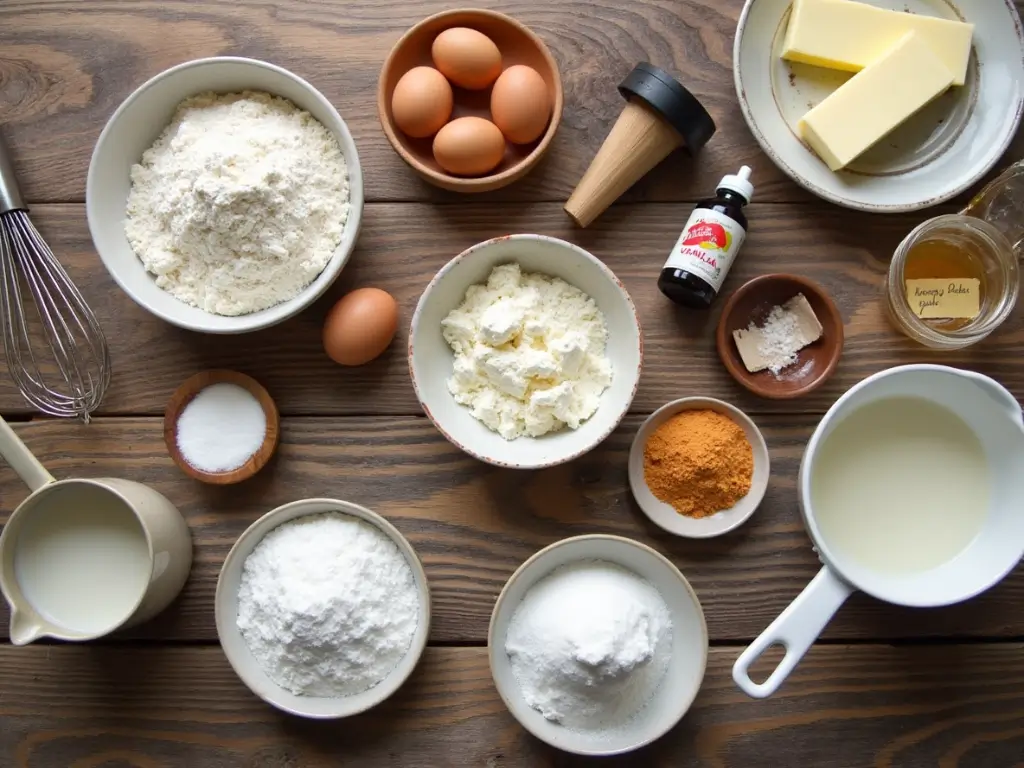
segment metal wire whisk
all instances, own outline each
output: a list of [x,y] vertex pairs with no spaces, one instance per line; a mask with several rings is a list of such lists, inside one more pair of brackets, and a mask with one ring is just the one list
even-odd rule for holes
[[[100,403],[110,382],[110,359],[106,340],[95,316],[49,247],[32,224],[18,187],[9,154],[0,138],[0,321],[3,325],[3,344],[9,369],[14,382],[28,402],[43,413],[60,417],[80,418],[86,422]],[[27,305],[24,287],[31,295],[34,312]]]

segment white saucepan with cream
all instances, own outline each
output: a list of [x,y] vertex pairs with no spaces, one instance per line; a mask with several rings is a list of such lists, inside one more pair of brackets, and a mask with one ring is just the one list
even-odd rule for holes
[[[845,600],[857,589],[887,602],[912,607],[936,607],[964,601],[992,587],[1014,568],[1024,554],[1024,422],[1020,405],[1007,390],[987,376],[938,365],[911,365],[893,368],[867,378],[845,393],[826,414],[806,446],[798,479],[800,504],[806,528],[824,565],[816,577],[770,626],[743,652],[733,667],[734,680],[749,696],[764,698],[777,690]],[[748,668],[770,646],[776,644],[785,647],[785,657],[764,683],[754,683]]]

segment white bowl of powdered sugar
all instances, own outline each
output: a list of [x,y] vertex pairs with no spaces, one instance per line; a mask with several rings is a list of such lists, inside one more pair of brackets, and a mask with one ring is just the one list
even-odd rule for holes
[[702,608],[687,580],[671,562],[647,546],[622,537],[589,534],[557,542],[528,559],[509,580],[495,605],[489,629],[488,650],[492,674],[501,698],[515,718],[536,737],[557,748],[582,755],[603,756],[628,752],[650,743],[670,730],[689,709],[702,683],[708,654],[708,636]]
[[264,515],[244,532],[227,556],[217,583],[215,610],[218,635],[227,659],[240,678],[256,695],[285,712],[318,720],[356,715],[384,701],[400,687],[414,669],[426,646],[430,621],[430,595],[425,573],[412,547],[397,529],[373,511],[348,502],[328,499],[308,499],[287,504]]
[[157,75],[135,90],[112,115],[97,142],[89,167],[86,195],[87,218],[95,247],[112,278],[136,303],[167,322],[191,330],[210,333],[242,333],[268,327],[295,315],[323,294],[340,273],[355,246],[362,218],[363,182],[356,147],[347,126],[330,102],[308,82],[280,67],[253,59],[220,57],[187,62]]

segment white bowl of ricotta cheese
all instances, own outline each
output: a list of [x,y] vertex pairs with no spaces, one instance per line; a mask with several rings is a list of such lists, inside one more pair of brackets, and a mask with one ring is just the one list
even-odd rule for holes
[[588,452],[612,433],[629,409],[639,381],[643,355],[642,332],[634,304],[620,280],[597,257],[570,243],[544,235],[520,234],[496,238],[472,246],[445,265],[423,291],[412,320],[409,345],[410,372],[417,396],[427,416],[453,444],[482,461],[507,468],[536,469],[567,462]]
[[114,281],[140,306],[171,324],[194,331],[219,334],[245,333],[272,326],[302,311],[327,290],[349,259],[359,234],[364,199],[361,167],[354,141],[343,119],[323,94],[302,78],[271,63],[239,57],[217,57],[186,62],[160,73],[137,88],[114,112],[97,141],[88,170],[86,197],[88,224],[97,252]]

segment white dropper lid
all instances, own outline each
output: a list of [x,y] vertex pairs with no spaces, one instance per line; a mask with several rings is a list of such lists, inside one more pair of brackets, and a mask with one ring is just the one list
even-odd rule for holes
[[740,195],[749,203],[752,198],[754,187],[750,180],[752,169],[748,166],[742,166],[736,175],[728,175],[723,178],[716,189],[720,190],[725,189],[732,191]]

